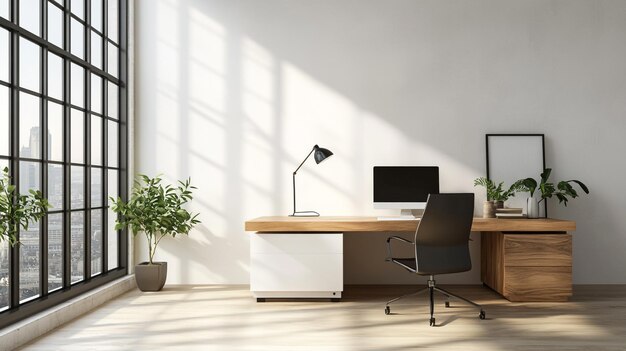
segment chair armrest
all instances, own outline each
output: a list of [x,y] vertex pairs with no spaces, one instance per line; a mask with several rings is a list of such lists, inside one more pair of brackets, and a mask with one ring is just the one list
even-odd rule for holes
[[392,255],[391,246],[391,241],[392,239],[400,241],[405,243],[414,244],[414,242],[398,236],[390,236],[392,237],[388,237],[386,241],[387,245],[387,251],[388,255],[385,261],[391,261],[393,257]]

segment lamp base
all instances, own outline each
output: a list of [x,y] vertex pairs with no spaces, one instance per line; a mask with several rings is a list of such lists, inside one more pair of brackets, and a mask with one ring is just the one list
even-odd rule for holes
[[294,213],[288,216],[292,217],[319,217],[320,215],[318,212],[314,211],[299,211]]

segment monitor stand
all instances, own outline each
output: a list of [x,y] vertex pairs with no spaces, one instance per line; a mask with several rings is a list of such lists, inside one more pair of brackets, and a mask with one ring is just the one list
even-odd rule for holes
[[419,220],[423,214],[423,210],[402,209],[399,216],[387,216],[379,217],[376,219],[381,220]]
[[400,217],[407,217],[412,216],[410,217],[415,217],[413,213],[413,210],[409,209],[401,209]]

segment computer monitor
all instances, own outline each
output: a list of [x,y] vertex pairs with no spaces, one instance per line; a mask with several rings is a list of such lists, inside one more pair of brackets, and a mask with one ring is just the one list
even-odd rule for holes
[[401,215],[412,215],[412,209],[424,209],[429,194],[439,194],[439,168],[435,166],[377,166],[373,168],[373,196],[374,208],[379,209],[401,209]]

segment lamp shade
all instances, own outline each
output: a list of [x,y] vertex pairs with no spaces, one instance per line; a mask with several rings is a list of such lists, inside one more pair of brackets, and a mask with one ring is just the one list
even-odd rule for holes
[[320,146],[315,145],[314,158],[316,163],[318,164],[325,160],[327,158],[333,155],[333,153],[329,150],[324,148],[318,147]]

